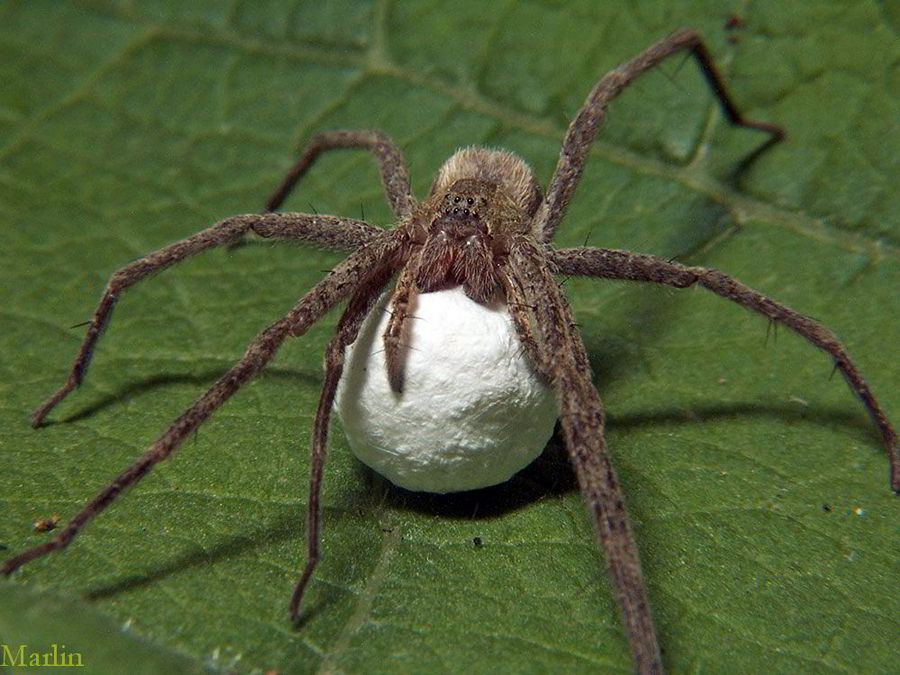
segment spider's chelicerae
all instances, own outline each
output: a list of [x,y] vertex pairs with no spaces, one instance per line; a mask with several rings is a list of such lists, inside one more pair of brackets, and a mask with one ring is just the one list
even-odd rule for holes
[[[696,284],[794,331],[831,356],[878,427],[890,456],[892,488],[900,491],[900,455],[895,434],[886,415],[839,341],[828,329],[716,270],[681,265],[653,256],[602,248],[553,249],[551,242],[581,176],[591,146],[609,102],[639,76],[682,49],[693,54],[731,124],[767,132],[775,141],[784,135],[778,126],[746,119],[739,113],[697,32],[680,29],[600,79],[568,129],[547,194],[543,194],[527,165],[513,154],[476,147],[459,151],[443,165],[425,201],[413,199],[401,151],[378,131],[336,131],[317,136],[267,205],[267,214],[230,217],[185,240],[151,253],[112,274],[66,383],[32,414],[31,423],[38,427],[53,408],[81,383],[95,346],[120,295],[137,282],[203,250],[238,242],[248,232],[271,238],[298,240],[331,249],[350,251],[349,256],[311,290],[287,314],[256,336],[239,362],[213,384],[134,464],[116,478],[50,541],[6,561],[2,572],[8,575],[27,562],[68,545],[82,527],[155,466],[270,361],[286,338],[300,336],[336,304],[347,303],[327,350],[324,383],[313,429],[308,510],[308,559],[289,606],[296,618],[304,591],[318,560],[319,499],[330,416],[342,376],[346,348],[353,343],[387,285],[395,279],[383,343],[388,385],[396,402],[403,400],[406,377],[406,344],[417,297],[460,286],[470,304],[506,308],[532,378],[555,394],[560,425],[577,478],[604,551],[638,672],[660,672],[662,663],[636,547],[617,477],[605,447],[603,410],[571,310],[555,278],[559,275],[651,282],[685,289]],[[385,231],[360,220],[274,211],[321,153],[339,148],[363,148],[374,153],[397,225]]]

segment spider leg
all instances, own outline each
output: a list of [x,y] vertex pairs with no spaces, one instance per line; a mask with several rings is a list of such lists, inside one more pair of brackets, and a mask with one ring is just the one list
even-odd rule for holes
[[582,174],[589,150],[606,113],[606,106],[637,78],[670,56],[687,49],[696,59],[709,85],[718,99],[727,118],[734,125],[764,131],[779,139],[784,137],[784,130],[777,125],[746,119],[738,109],[698,32],[688,29],[680,29],[661,40],[606,75],[596,84],[567,130],[555,171],[550,183],[546,197],[535,216],[535,231],[541,233],[541,241],[550,242],[558,225],[564,216],[571,198]]
[[66,547],[86,524],[114,501],[121,493],[144,477],[155,465],[164,460],[179,446],[181,442],[246,383],[265,367],[288,336],[296,337],[302,334],[331,308],[357,291],[364,282],[370,269],[396,257],[401,245],[401,239],[387,232],[383,239],[353,253],[312,289],[282,318],[261,332],[250,344],[241,360],[216,381],[204,394],[155,441],[148,451],[117,477],[70,521],[53,540],[24,552],[6,561],[0,571],[7,576],[27,562]]
[[559,401],[561,424],[568,452],[604,551],[614,590],[624,621],[632,649],[636,671],[642,673],[662,673],[662,663],[635,541],[616,472],[609,458],[605,441],[603,407],[598,393],[592,382],[585,348],[576,328],[571,310],[551,272],[541,248],[524,238],[513,244],[508,258],[509,276],[521,280],[520,294],[534,316],[532,333],[539,343],[536,353],[545,361],[539,370],[549,372]]
[[282,204],[299,180],[322,153],[337,149],[358,148],[372,151],[378,164],[383,186],[393,212],[398,219],[404,219],[410,215],[414,201],[411,195],[408,171],[401,151],[386,134],[377,130],[339,130],[319,134],[313,138],[296,164],[289,170],[282,183],[266,203],[266,211],[274,211]]
[[823,325],[777,302],[719,271],[700,267],[688,267],[653,256],[602,248],[577,248],[554,251],[548,256],[554,271],[561,274],[649,282],[684,288],[697,284],[728,300],[765,316],[775,325],[783,324],[831,356],[837,369],[841,371],[853,391],[861,401],[881,434],[889,456],[892,489],[900,495],[900,444],[885,411],[872,393],[861,373],[835,335]]
[[97,342],[106,326],[121,293],[138,282],[196,254],[215,247],[232,243],[251,231],[268,238],[297,240],[312,243],[332,250],[353,250],[384,234],[384,230],[372,226],[362,221],[334,217],[289,213],[278,214],[248,215],[230,217],[186,239],[162,248],[119,269],[111,277],[101,297],[66,382],[31,415],[32,427],[39,427],[49,412],[83,381]]
[[402,392],[404,380],[404,368],[405,362],[402,352],[402,338],[404,327],[409,317],[409,308],[417,292],[415,281],[418,268],[419,256],[413,256],[400,275],[390,302],[390,319],[383,336],[383,340],[388,378],[391,389],[398,393]]
[[298,617],[302,597],[319,559],[319,499],[325,462],[327,457],[327,440],[330,418],[339,381],[342,373],[346,347],[354,342],[365,318],[378,299],[381,292],[397,268],[388,260],[386,265],[379,267],[366,279],[351,299],[338,324],[337,330],[326,351],[324,382],[316,414],[312,439],[310,466],[310,482],[307,515],[307,535],[308,555],[306,565],[293,593],[289,607],[291,616],[295,621]]

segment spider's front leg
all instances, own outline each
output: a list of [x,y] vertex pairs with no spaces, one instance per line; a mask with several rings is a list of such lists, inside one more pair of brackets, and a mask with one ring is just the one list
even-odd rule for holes
[[333,250],[355,250],[385,232],[362,221],[334,217],[289,213],[235,216],[226,219],[186,239],[162,248],[119,269],[111,277],[90,322],[87,332],[65,383],[31,415],[32,427],[40,427],[49,412],[82,382],[97,343],[111,316],[112,311],[122,292],[144,279],[168,268],[185,259],[212,248],[233,243],[250,231],[267,238],[304,241]]
[[635,669],[638,673],[662,673],[662,662],[636,544],[618,478],[610,459],[605,440],[605,421],[602,403],[591,378],[591,372],[585,348],[577,330],[571,309],[552,275],[542,248],[535,243],[522,238],[510,251],[504,285],[508,293],[507,301],[518,305],[525,316],[515,323],[531,359],[538,359],[539,370],[548,374],[559,401],[560,421],[568,452],[604,552],[616,598],[622,614],[633,653]]
[[598,248],[560,249],[549,254],[549,260],[558,274],[658,283],[684,289],[697,284],[728,300],[765,316],[773,322],[786,326],[829,355],[834,361],[835,367],[841,371],[853,391],[862,402],[881,435],[889,456],[891,488],[900,495],[900,447],[897,436],[885,411],[873,394],[858,368],[834,333],[820,323],[789,308],[717,270],[680,265],[654,256],[637,254],[626,251]]
[[222,376],[154,442],[147,452],[111,482],[64,527],[53,540],[8,559],[0,570],[0,574],[9,575],[27,562],[68,546],[84,526],[113,502],[120,494],[143,478],[153,467],[164,460],[195,430],[233,395],[261,371],[271,360],[287,337],[301,335],[334,306],[368,286],[372,273],[397,260],[404,243],[402,238],[393,231],[382,233],[381,239],[353,253],[300,300],[286,316],[269,326],[252,341],[241,360]]

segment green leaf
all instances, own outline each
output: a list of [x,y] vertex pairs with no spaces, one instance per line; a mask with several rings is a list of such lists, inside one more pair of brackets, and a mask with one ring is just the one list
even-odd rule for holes
[[[129,634],[130,625],[116,626],[114,620],[80,601],[48,592],[39,592],[23,586],[4,584],[0,589],[0,650],[3,661],[0,672],[50,672],[62,665],[81,665],[91,672],[124,672],[150,675],[157,673],[197,674],[215,671],[198,665],[194,659],[170,652],[159,645]],[[29,666],[18,670],[8,670],[13,666]],[[35,663],[45,665],[41,668],[28,665]],[[89,651],[84,651],[81,646],[88,646]]]
[[[505,2],[217,2],[8,0],[0,5],[0,182],[2,320],[0,370],[0,544],[8,555],[47,540],[30,525],[55,513],[68,520],[240,356],[247,341],[291,306],[340,256],[264,242],[201,255],[127,292],[82,387],[56,410],[50,427],[30,430],[27,414],[64,381],[88,319],[107,278],[119,266],[230,214],[257,211],[311,134],[341,127],[383,128],[404,148],[419,197],[444,159],[461,145],[504,146],[528,158],[542,182],[549,180],[566,126],[597,77],[682,24],[700,28],[742,107],[754,118],[782,123],[790,135],[735,178],[735,170],[765,137],[727,126],[692,63],[675,58],[615,100],[557,244],[630,248],[722,269],[836,330],[888,410],[900,415],[896,346],[900,341],[900,68],[900,9],[895,2],[740,3],[744,26],[728,31],[722,3]],[[132,639],[97,627],[124,625],[158,656],[186,654],[196,666],[231,672],[629,671],[630,655],[584,508],[558,447],[504,487],[442,498],[404,494],[358,466],[336,428],[325,483],[324,555],[309,592],[309,618],[296,630],[288,622],[287,602],[303,563],[308,440],[333,316],[284,349],[272,367],[219,411],[179,452],[88,526],[68,550],[31,563],[0,586],[2,641],[62,642],[72,630],[95,673],[131,670],[99,656]],[[567,284],[608,410],[610,441],[636,529],[667,668],[674,672],[889,672],[896,663],[900,503],[888,493],[885,453],[865,414],[824,355],[786,331],[767,338],[766,322],[699,290],[681,291],[572,279]],[[373,163],[363,152],[324,157],[286,207],[391,221]]]

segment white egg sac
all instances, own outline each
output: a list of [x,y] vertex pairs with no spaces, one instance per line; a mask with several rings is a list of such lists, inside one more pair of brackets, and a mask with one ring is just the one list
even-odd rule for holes
[[395,393],[389,386],[382,339],[390,314],[387,293],[367,318],[355,342],[348,349],[335,404],[352,451],[363,462],[395,484],[409,490],[443,493],[476,489],[504,482],[535,459],[541,452],[552,433],[558,410],[553,392],[539,380],[527,360],[505,304],[487,307],[470,300],[460,288],[420,294],[414,301],[403,333],[405,370],[403,393]]

